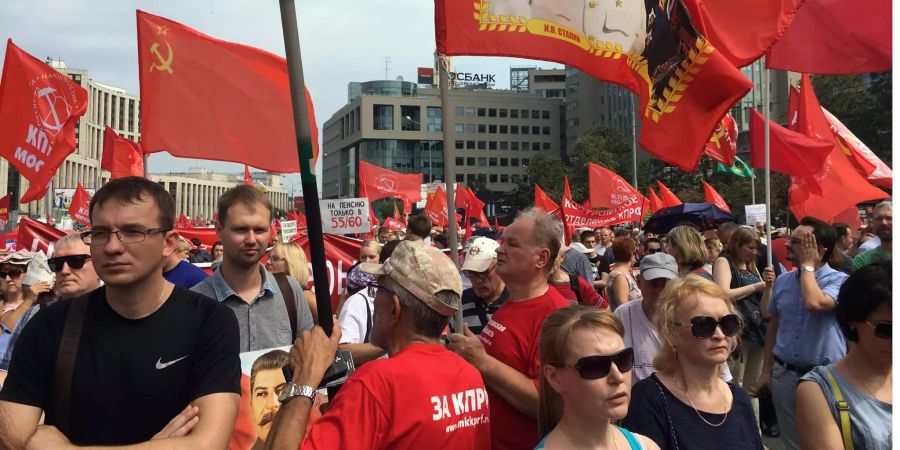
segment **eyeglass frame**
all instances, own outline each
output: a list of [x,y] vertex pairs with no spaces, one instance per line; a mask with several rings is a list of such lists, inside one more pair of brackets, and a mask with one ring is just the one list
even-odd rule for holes
[[[580,358],[573,364],[555,363],[550,363],[551,366],[569,368],[575,369],[583,380],[595,380],[604,378],[608,376],[614,364],[618,372],[624,374],[634,370],[634,352],[632,347],[627,347],[617,352],[609,355],[591,355]],[[608,360],[609,362],[605,371],[602,375],[594,377],[588,377],[582,372],[588,369],[585,365],[586,362],[593,359]],[[619,363],[615,361],[621,358],[629,358],[631,361],[631,366],[626,370],[622,370]]]
[[[107,231],[103,230],[99,231],[90,230],[82,232],[80,235],[82,242],[89,246],[94,247],[104,246],[109,243],[112,235],[115,234],[120,243],[124,245],[136,244],[146,241],[148,236],[155,234],[161,234],[174,230],[171,228],[158,227],[142,230],[121,230]],[[127,242],[122,240],[121,232],[130,233],[138,233],[142,234],[142,238],[139,240]],[[93,236],[97,233],[110,233],[105,242],[100,243],[93,243]]]
[[870,322],[869,320],[865,320],[865,323],[871,327],[872,327],[874,336],[880,339],[888,340],[892,340],[892,334],[893,333],[888,333],[888,337],[884,337],[876,332],[879,326],[886,325],[890,327],[892,332],[892,321],[878,321],[874,323]]

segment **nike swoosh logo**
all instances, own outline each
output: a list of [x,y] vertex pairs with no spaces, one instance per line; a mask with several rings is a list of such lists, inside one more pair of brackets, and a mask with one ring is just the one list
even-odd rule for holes
[[158,370],[160,370],[170,366],[188,357],[190,355],[187,355],[169,362],[163,363],[160,357],[156,363],[155,368]]

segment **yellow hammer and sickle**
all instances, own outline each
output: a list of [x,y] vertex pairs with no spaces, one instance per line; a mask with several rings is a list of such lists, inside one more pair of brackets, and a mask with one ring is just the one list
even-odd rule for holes
[[168,41],[164,41],[168,50],[168,54],[166,59],[159,51],[159,44],[155,41],[150,48],[150,52],[154,54],[160,64],[152,64],[150,68],[151,73],[155,69],[168,72],[169,74],[173,73],[171,65],[174,55],[174,53]]
[[715,144],[717,148],[721,148],[720,139],[721,138],[725,136],[724,129],[723,131],[720,127],[713,135],[709,140]]

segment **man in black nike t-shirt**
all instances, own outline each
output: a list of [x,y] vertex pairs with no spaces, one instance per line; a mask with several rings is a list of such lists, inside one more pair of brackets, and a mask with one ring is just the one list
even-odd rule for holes
[[[36,314],[23,330],[12,356],[8,378],[0,394],[0,448],[65,448],[75,445],[121,446],[159,439],[164,448],[226,449],[238,410],[240,388],[239,333],[233,312],[211,299],[170,284],[161,275],[166,257],[173,252],[179,235],[173,231],[175,208],[172,196],[158,184],[142,178],[130,177],[111,181],[98,190],[90,203],[91,230],[81,235],[90,248],[92,263],[106,285],[81,297],[48,306]],[[71,337],[61,345],[77,345],[75,352],[59,351],[64,334]],[[42,412],[46,414],[45,425],[38,426]],[[66,354],[77,355],[66,364]],[[75,325],[79,316],[83,318],[80,328]]]

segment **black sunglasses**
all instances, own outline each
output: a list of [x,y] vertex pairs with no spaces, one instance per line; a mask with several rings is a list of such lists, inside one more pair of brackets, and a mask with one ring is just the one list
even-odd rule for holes
[[689,324],[683,324],[676,322],[672,323],[678,326],[689,326],[694,336],[701,339],[706,339],[713,336],[717,327],[720,327],[724,335],[730,337],[734,336],[741,332],[742,326],[741,318],[734,314],[730,314],[724,316],[717,320],[715,318],[707,316],[700,316],[692,318]]
[[580,358],[574,365],[560,364],[551,364],[557,367],[568,367],[575,368],[582,379],[592,380],[602,378],[608,375],[611,369],[611,365],[615,364],[620,373],[624,373],[628,372],[633,368],[634,356],[632,348],[625,348],[619,352],[611,355],[596,355]]
[[661,251],[661,249],[651,248],[647,248],[646,251],[647,254],[654,254]]
[[865,323],[873,328],[873,333],[875,337],[888,340],[892,339],[892,321],[880,321],[873,324],[867,320]]
[[0,279],[5,279],[8,275],[11,279],[15,279],[21,276],[24,272],[23,270],[19,269],[10,269],[12,270],[4,271],[0,271]]
[[85,264],[86,260],[90,259],[91,255],[81,254],[76,255],[54,257],[47,260],[49,268],[54,272],[60,272],[63,268],[65,264],[68,264],[71,269],[81,269]]

